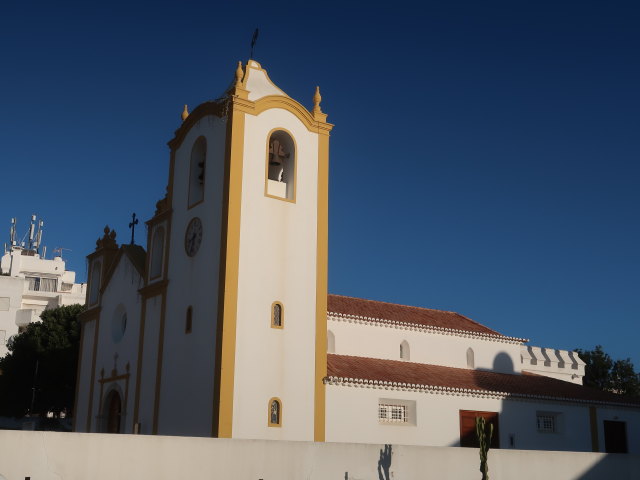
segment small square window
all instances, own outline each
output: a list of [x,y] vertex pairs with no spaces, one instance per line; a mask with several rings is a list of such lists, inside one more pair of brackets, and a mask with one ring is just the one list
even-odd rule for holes
[[407,414],[407,407],[404,405],[397,405],[379,404],[378,418],[380,422],[407,423],[408,419]]
[[537,431],[543,433],[558,433],[558,415],[553,413],[539,412],[537,414],[536,421]]

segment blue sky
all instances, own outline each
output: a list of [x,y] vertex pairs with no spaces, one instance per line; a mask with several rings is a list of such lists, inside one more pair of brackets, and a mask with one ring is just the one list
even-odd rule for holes
[[[202,2],[157,2],[149,3],[25,2],[3,5],[0,15],[0,132],[2,179],[0,226],[7,241],[10,217],[17,217],[22,234],[32,212],[46,221],[44,241],[49,250],[62,246],[70,268],[86,278],[85,255],[92,251],[105,223],[117,229],[119,241],[128,241],[130,214],[149,219],[166,186],[169,156],[166,144],[179,124],[182,107],[218,97],[232,79],[237,60],[247,61],[253,28],[261,28],[255,57],[284,91],[309,107],[315,86],[320,84],[324,110],[335,125],[330,145],[330,292],[460,312],[507,335],[528,337],[534,345],[572,349],[600,344],[616,358],[630,357],[640,369],[637,341],[640,328],[640,165],[640,65],[640,8],[636,2],[555,1],[394,2],[380,7],[332,2],[317,4]],[[143,244],[143,225],[136,239]]]

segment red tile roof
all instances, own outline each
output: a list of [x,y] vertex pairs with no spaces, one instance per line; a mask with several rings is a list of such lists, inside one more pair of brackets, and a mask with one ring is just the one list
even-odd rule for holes
[[503,335],[458,313],[454,312],[402,305],[338,295],[328,294],[328,311],[332,313],[375,318],[419,325],[443,328],[502,336]]
[[640,400],[597,390],[561,380],[529,373],[519,374],[506,374],[480,370],[464,369],[418,363],[331,354],[327,354],[328,377],[367,380],[378,382],[394,382],[406,384],[433,387],[442,387],[446,389],[464,389],[505,394],[522,397],[551,397],[562,400],[622,404],[633,404],[640,407]]

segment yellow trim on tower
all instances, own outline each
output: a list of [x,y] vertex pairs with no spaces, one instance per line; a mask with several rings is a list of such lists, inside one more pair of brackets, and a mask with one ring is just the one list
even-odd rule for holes
[[329,165],[329,137],[327,131],[327,135],[318,134],[318,175],[317,226],[317,253],[316,304],[315,384],[314,419],[314,441],[319,442],[325,441],[326,410],[326,397],[324,380],[327,374],[327,327],[328,261],[328,199]]
[[232,109],[227,140],[229,149],[228,158],[228,182],[226,239],[225,246],[224,280],[221,284],[223,297],[222,315],[218,321],[222,321],[221,336],[221,347],[219,371],[219,396],[217,418],[214,411],[213,425],[215,430],[217,422],[217,432],[212,432],[214,436],[225,438],[232,438],[235,364],[236,332],[239,265],[240,229],[244,140],[245,116],[237,107],[236,101],[239,97],[233,96]]
[[[275,95],[271,95],[260,98],[254,102],[247,100],[242,100],[233,106],[240,111],[256,116],[267,110],[276,108],[285,110],[293,114],[310,132],[318,134],[320,136],[328,136],[333,127],[333,125],[321,120],[316,119],[303,105],[289,97]],[[322,118],[327,118],[324,113]]]
[[162,374],[163,360],[164,336],[166,312],[166,300],[167,296],[166,291],[161,294],[161,308],[160,317],[159,336],[157,354],[156,377],[153,408],[152,425],[152,434],[158,434],[159,412]]

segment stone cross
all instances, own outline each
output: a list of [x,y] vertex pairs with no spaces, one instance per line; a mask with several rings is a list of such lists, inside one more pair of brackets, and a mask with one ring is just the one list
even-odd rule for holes
[[135,245],[134,241],[135,227],[139,222],[139,221],[136,217],[136,213],[132,213],[132,220],[129,224],[129,228],[131,229],[131,245]]

